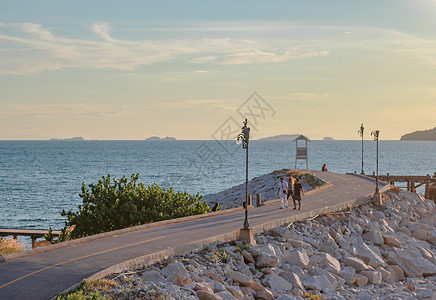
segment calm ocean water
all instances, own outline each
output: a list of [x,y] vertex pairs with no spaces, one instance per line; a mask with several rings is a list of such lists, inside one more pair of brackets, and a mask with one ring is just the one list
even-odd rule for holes
[[[59,215],[62,209],[75,209],[81,202],[79,195],[82,182],[95,183],[103,176],[110,174],[118,178],[125,174],[140,173],[140,180],[148,185],[156,183],[164,187],[174,186],[175,190],[204,194],[217,192],[241,183],[245,181],[245,153],[240,146],[230,143],[219,144],[215,141],[36,141],[0,141],[0,227],[9,228],[37,228],[46,229],[50,227],[58,229],[64,226],[65,219]],[[436,173],[436,142],[380,141],[379,148],[379,174],[388,173],[395,175],[423,175]],[[324,162],[332,172],[361,172],[361,141],[312,141],[309,145],[309,169],[320,169]],[[250,141],[250,178],[278,169],[294,167],[295,151],[295,144],[288,142]],[[375,172],[376,145],[374,141],[367,140],[364,145],[364,169],[367,174]],[[303,169],[303,160],[299,165]]]

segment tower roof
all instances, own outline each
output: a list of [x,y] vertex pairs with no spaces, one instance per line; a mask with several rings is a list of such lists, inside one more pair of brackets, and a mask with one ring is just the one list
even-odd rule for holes
[[310,142],[312,141],[303,135],[299,135],[299,136],[295,138],[292,142],[294,142],[298,140],[305,140]]

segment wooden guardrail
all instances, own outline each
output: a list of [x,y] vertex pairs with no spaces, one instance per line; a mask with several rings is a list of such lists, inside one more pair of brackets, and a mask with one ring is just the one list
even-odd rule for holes
[[[433,177],[428,174],[427,176],[418,176],[400,175],[402,176],[395,175],[391,175],[388,173],[385,175],[378,175],[379,180],[387,182],[392,185],[396,182],[402,182],[407,184],[407,189],[408,191],[416,193],[416,188],[421,187],[419,186],[425,185],[425,196],[427,199],[431,199],[436,201],[436,171],[433,176]],[[375,172],[373,175],[368,175],[371,177],[376,178]]]
[[[14,236],[12,237],[17,240],[18,236],[30,236],[32,240],[32,248],[36,248],[37,244],[37,239],[43,237],[44,235],[49,233],[49,231],[48,230],[26,229],[8,229],[0,228],[0,240],[5,236]],[[52,230],[52,235],[57,237],[60,235],[60,231],[58,231]]]

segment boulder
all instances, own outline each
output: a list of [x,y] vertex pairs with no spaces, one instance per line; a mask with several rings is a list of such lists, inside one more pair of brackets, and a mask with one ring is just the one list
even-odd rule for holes
[[360,274],[356,274],[356,280],[355,282],[356,286],[361,287],[361,286],[365,286],[368,282],[368,277],[365,276]]
[[266,276],[263,282],[269,287],[270,287],[272,291],[288,291],[292,290],[293,286],[292,283],[291,283],[282,277],[275,274],[270,274]]
[[401,244],[397,237],[396,237],[392,235],[383,235],[384,243],[385,244],[392,247],[401,247]]
[[292,265],[296,265],[302,268],[306,268],[309,263],[309,258],[305,251],[304,251],[298,249],[285,253],[285,260],[288,264]]
[[234,297],[238,300],[243,300],[244,298],[243,294],[239,286],[226,286],[226,288],[233,296]]
[[279,236],[285,238],[289,238],[290,236],[290,231],[282,227],[276,227],[272,229],[271,230],[271,235],[274,236]]
[[275,298],[272,292],[266,288],[262,285],[257,282],[254,281],[253,280],[249,286],[252,290],[254,290],[256,298],[268,300],[271,300]]
[[392,273],[392,272],[385,269],[381,267],[376,270],[379,271],[381,273],[382,277],[382,281],[385,282],[393,282],[397,281],[396,275]]
[[412,232],[412,236],[417,239],[422,240],[426,240],[428,235],[427,236],[427,232],[423,229],[419,227],[415,229]]
[[173,275],[176,274],[182,274],[187,276],[188,275],[188,271],[187,270],[183,264],[178,262],[173,263],[169,264],[163,269],[162,270],[162,274],[163,274],[169,279],[167,280],[171,280]]
[[194,288],[193,288],[195,291],[202,290],[212,293],[213,293],[214,286],[213,282],[207,282],[203,281],[205,282],[196,282]]
[[171,282],[179,286],[188,286],[192,284],[192,280],[187,276],[183,274],[177,274],[177,273],[173,275],[172,278]]
[[325,275],[315,275],[317,276],[312,276],[303,281],[303,285],[307,287],[307,289],[311,290],[330,291],[334,290],[333,286],[329,280]]
[[393,261],[397,265],[402,269],[407,276],[412,277],[431,276],[436,274],[436,265],[425,259],[421,256],[419,252],[414,252],[400,249],[396,249],[395,254],[392,250],[388,254],[389,260]]
[[350,285],[354,284],[356,280],[355,274],[355,269],[349,266],[343,268],[341,276],[343,276],[342,277],[348,285]]
[[386,266],[387,264],[383,259],[378,253],[377,254],[378,250],[376,247],[368,245],[364,243],[362,243],[355,246],[352,246],[356,248],[355,252],[356,252],[358,257],[362,258],[369,266],[376,268],[380,266]]
[[217,274],[213,272],[209,272],[206,274],[206,278],[207,277],[211,279],[219,282],[220,283],[224,283],[224,282],[220,275]]
[[373,284],[378,285],[382,283],[382,275],[380,272],[376,271],[363,271],[359,274],[366,276],[368,278],[368,282]]
[[161,273],[155,270],[151,270],[144,272],[141,277],[141,279],[145,282],[156,282],[161,281],[162,278]]
[[252,278],[240,272],[234,271],[230,271],[226,273],[226,276],[232,280],[232,281],[237,283],[240,285],[245,286],[249,286],[252,281]]
[[361,259],[353,257],[346,257],[344,261],[345,266],[349,266],[353,268],[358,271],[371,270],[372,268],[365,264]]
[[378,245],[382,245],[384,242],[384,240],[380,231],[378,230],[371,230],[363,235],[363,237],[364,239],[372,242],[373,244]]
[[395,275],[395,281],[399,281],[404,280],[405,277],[404,274],[403,270],[397,265],[390,265],[387,267],[387,271],[389,271],[394,277]]
[[198,298],[201,300],[222,300],[222,298],[221,297],[216,295],[213,293],[203,290],[198,290],[196,293]]
[[435,246],[436,246],[436,230],[432,230],[428,235],[426,241]]
[[279,262],[279,260],[277,256],[269,254],[269,253],[262,252],[257,256],[256,261],[256,266],[259,268],[271,267],[275,267],[278,266]]
[[236,298],[228,291],[223,291],[215,293],[215,295],[221,297],[222,300],[235,300]]
[[316,252],[310,259],[311,263],[313,261],[317,261],[319,267],[324,269],[337,275],[340,273],[341,269],[339,261],[335,258],[330,255],[330,254],[322,252]]
[[241,253],[245,260],[249,263],[251,263],[255,264],[255,261],[253,257],[248,251],[244,250],[243,249],[242,253]]
[[292,272],[283,272],[278,276],[282,277],[293,285],[294,289],[295,287],[300,289],[303,291],[305,291],[305,289],[298,275]]

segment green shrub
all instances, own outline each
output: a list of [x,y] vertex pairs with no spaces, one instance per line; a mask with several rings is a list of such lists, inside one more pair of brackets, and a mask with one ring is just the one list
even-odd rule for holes
[[[193,195],[186,193],[175,192],[172,188],[166,190],[155,184],[147,187],[142,183],[138,181],[139,174],[132,174],[129,180],[125,175],[119,180],[114,178],[111,182],[111,176],[104,177],[95,184],[89,184],[89,190],[83,182],[80,196],[83,200],[82,204],[78,206],[78,211],[75,212],[62,210],[61,216],[67,216],[66,227],[61,231],[70,236],[67,237],[76,238],[96,234],[152,222],[211,212],[209,206],[204,202],[199,194]],[[68,228],[75,228],[69,232]]]
[[83,291],[79,291],[66,295],[61,295],[57,296],[56,300],[98,300],[102,299],[98,292],[97,292],[94,294],[89,295],[89,296],[84,294]]

